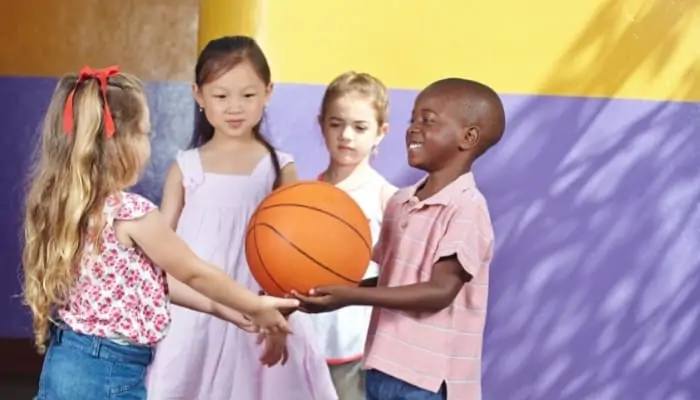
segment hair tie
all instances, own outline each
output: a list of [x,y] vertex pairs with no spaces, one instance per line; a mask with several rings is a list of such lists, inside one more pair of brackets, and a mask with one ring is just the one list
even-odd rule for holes
[[100,88],[104,103],[104,115],[105,135],[108,140],[115,134],[115,126],[107,100],[107,87],[108,89],[107,79],[111,76],[116,75],[119,71],[119,66],[113,66],[102,69],[94,70],[87,66],[81,69],[75,86],[68,95],[65,106],[63,119],[64,131],[66,135],[71,135],[74,127],[73,108],[73,102],[74,95],[80,83],[88,79],[93,78],[97,79],[100,84]]

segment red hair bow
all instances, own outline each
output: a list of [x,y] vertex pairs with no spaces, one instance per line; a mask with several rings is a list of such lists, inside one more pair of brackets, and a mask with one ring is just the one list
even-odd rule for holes
[[64,131],[66,135],[70,135],[73,131],[74,123],[73,100],[75,92],[80,83],[88,79],[94,78],[99,81],[104,104],[104,117],[105,135],[108,140],[114,135],[115,130],[115,126],[107,100],[107,79],[111,76],[116,75],[119,71],[119,66],[113,66],[102,69],[94,70],[87,66],[81,69],[75,86],[68,95],[64,110]]

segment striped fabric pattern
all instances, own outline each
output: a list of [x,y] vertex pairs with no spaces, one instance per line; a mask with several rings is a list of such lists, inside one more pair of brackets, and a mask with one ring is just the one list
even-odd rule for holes
[[413,194],[419,185],[400,190],[389,202],[381,232],[373,257],[380,266],[379,286],[400,286],[429,281],[434,265],[440,258],[456,255],[461,265],[473,278],[458,294],[452,305],[438,312],[402,312],[379,308],[374,309],[367,343],[365,368],[379,370],[418,387],[436,392],[445,381],[449,400],[473,400],[481,398],[481,359],[488,295],[489,266],[493,255],[494,235],[485,199],[477,188],[472,174],[468,173],[459,178],[432,197],[419,201]]

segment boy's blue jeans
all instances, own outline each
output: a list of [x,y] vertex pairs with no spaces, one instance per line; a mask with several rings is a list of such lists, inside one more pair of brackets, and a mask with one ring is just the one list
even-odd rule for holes
[[366,389],[366,400],[446,400],[446,387],[444,383],[438,393],[436,393],[422,389],[374,369],[366,371],[365,385]]
[[66,327],[52,327],[51,340],[44,361],[39,384],[39,392],[35,400],[143,400],[147,399],[145,383],[146,370],[152,359],[153,351],[151,347],[118,344],[103,338],[77,333]]

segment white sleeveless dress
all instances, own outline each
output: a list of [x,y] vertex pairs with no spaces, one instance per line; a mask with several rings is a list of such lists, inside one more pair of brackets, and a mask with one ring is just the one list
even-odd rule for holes
[[[371,315],[371,307],[359,306],[351,306],[329,313],[311,315],[315,327],[316,335],[329,366],[355,362],[362,358]],[[384,187],[391,186],[378,172],[372,170],[370,178],[360,186],[350,191],[346,191],[360,206],[369,221],[373,245],[377,242],[383,217],[381,194]],[[364,279],[378,276],[378,267],[376,263],[371,262],[365,274]]]

